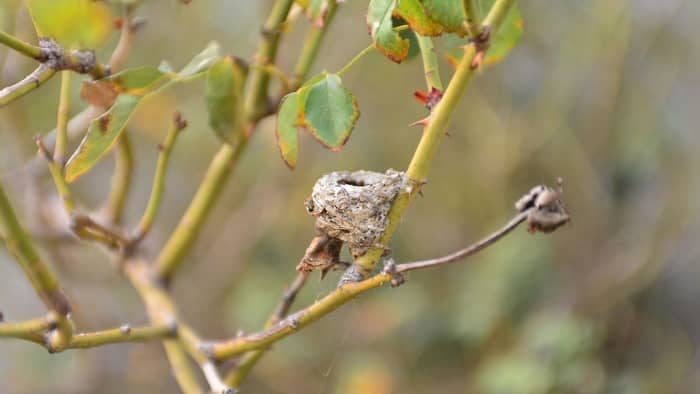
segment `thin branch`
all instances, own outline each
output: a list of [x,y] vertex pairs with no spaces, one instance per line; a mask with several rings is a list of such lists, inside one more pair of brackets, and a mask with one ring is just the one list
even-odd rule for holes
[[183,129],[187,126],[187,122],[182,118],[180,113],[176,113],[173,120],[173,123],[163,143],[159,145],[160,153],[158,159],[150,198],[144,213],[137,227],[136,231],[135,240],[139,241],[145,236],[152,226],[158,213],[160,206],[164,189],[166,172],[168,164],[174,143],[177,137]]
[[42,57],[42,52],[40,48],[32,45],[21,40],[4,31],[0,30],[0,43],[1,43],[13,49],[26,56],[36,60],[41,61]]
[[108,330],[76,334],[73,337],[69,349],[83,349],[118,343],[141,342],[165,338],[172,337],[174,333],[174,326],[166,324],[138,327],[131,328],[129,325],[122,325],[121,327]]
[[63,317],[70,313],[70,307],[67,299],[61,290],[58,281],[49,268],[40,257],[29,236],[20,225],[13,208],[0,182],[0,234],[3,238],[8,251],[13,255],[24,272],[29,279],[33,287],[48,309]]
[[115,158],[115,168],[112,176],[110,192],[103,210],[105,218],[109,223],[120,224],[124,207],[126,202],[126,198],[131,185],[133,166],[133,155],[130,140],[128,134],[125,132],[120,135],[114,154]]
[[50,173],[57,192],[63,203],[66,213],[70,216],[76,210],[76,205],[69,186],[64,177],[62,165],[53,160],[53,158],[51,154],[43,143],[42,137],[36,136],[35,140],[39,153],[45,158]]
[[314,23],[310,26],[297,62],[294,68],[293,77],[292,90],[302,84],[307,78],[312,66],[316,60],[319,50],[328,28],[336,13],[338,5],[337,1],[329,1],[324,19],[323,24],[319,26]]
[[50,326],[49,322],[47,318],[39,318],[35,319],[16,323],[6,322],[0,323],[0,337],[8,337],[30,341],[44,346],[45,343],[44,338],[45,333],[49,330]]
[[357,62],[367,54],[373,51],[374,50],[374,46],[373,44],[368,46],[361,51],[354,57],[336,73],[340,76],[342,75],[350,69]]
[[201,351],[201,340],[197,334],[188,326],[184,324],[180,324],[179,329],[179,337],[185,349],[192,358],[196,361],[203,373],[212,393],[223,394],[232,394],[234,391],[224,383],[216,365]]
[[439,69],[439,65],[431,37],[423,36],[416,33],[416,38],[418,42],[422,58],[427,87],[429,92],[435,89],[442,91],[443,87],[440,76]]
[[[124,265],[124,270],[131,283],[138,292],[145,303],[149,318],[152,324],[157,325],[164,324],[177,327],[177,314],[171,298],[157,282],[157,278],[152,274],[146,261],[138,260],[129,260]],[[167,339],[162,342],[176,379],[182,390],[186,393],[200,394],[202,391],[192,368],[188,360],[183,344],[177,339]],[[178,326],[178,336],[180,335]]]
[[37,88],[52,77],[57,72],[55,70],[43,63],[42,63],[29,75],[15,84],[4,88],[0,92],[0,107],[4,106],[22,97],[26,94]]
[[483,27],[479,20],[478,15],[476,11],[475,5],[473,0],[463,0],[463,7],[466,17],[464,24],[466,30],[469,35],[472,39],[476,39],[483,34]]
[[63,169],[66,157],[68,134],[67,136],[68,117],[70,109],[70,89],[71,73],[67,71],[63,71],[61,74],[61,81],[59,97],[59,102],[57,112],[57,123],[56,127],[57,133],[56,143],[54,150],[53,161],[57,162],[59,167]]
[[512,231],[523,222],[527,219],[530,214],[530,209],[518,214],[514,217],[503,227],[495,232],[475,243],[467,247],[442,257],[400,264],[396,266],[396,272],[399,273],[420,269],[429,268],[453,263],[475,254],[493,244]]
[[[272,7],[270,14],[263,27],[263,37],[255,57],[254,65],[259,66],[263,66],[274,63],[276,57],[278,45],[282,34],[282,27],[294,2],[293,0],[276,0]],[[268,73],[252,67],[248,83],[250,88],[246,95],[244,106],[248,119],[253,120],[257,119],[264,115],[267,111],[267,97],[270,78]]]

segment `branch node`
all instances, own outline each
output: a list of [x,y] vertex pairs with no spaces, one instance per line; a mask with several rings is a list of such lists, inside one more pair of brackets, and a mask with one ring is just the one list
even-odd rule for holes
[[130,335],[131,333],[131,327],[128,323],[120,326],[120,332],[125,335]]
[[391,276],[390,284],[392,288],[396,288],[405,283],[405,277],[401,273],[397,271],[397,266],[393,258],[386,259],[382,270],[382,274],[389,275]]

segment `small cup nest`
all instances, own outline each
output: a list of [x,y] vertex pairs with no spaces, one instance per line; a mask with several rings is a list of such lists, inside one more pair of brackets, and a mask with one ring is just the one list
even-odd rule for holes
[[311,196],[306,200],[305,204],[309,213],[316,218],[316,228],[322,233],[332,238],[338,239],[348,244],[351,254],[356,258],[366,253],[369,248],[379,246],[378,242],[384,233],[388,224],[387,216],[394,199],[402,189],[407,189],[409,183],[404,173],[390,169],[385,174],[363,170],[353,172],[343,171],[329,173],[318,180],[314,186]]

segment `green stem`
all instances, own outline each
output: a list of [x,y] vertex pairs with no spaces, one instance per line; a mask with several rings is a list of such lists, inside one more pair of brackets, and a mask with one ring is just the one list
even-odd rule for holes
[[365,48],[354,57],[344,66],[336,73],[337,75],[341,76],[346,72],[357,62],[363,57],[374,49],[374,45],[372,44]]
[[[138,260],[125,263],[125,273],[144,301],[150,321],[154,325],[170,325],[177,324],[177,317],[175,307],[170,297],[163,288],[157,285],[145,261]],[[176,339],[165,339],[163,343],[168,359],[176,379],[182,390],[186,393],[198,394],[203,392],[194,373],[182,344]]]
[[435,89],[442,91],[443,87],[440,76],[439,70],[439,66],[432,39],[429,37],[416,34],[416,36],[419,46],[422,58],[424,70],[428,91]]
[[0,30],[0,43],[1,43],[19,52],[24,55],[36,60],[41,61],[43,55],[40,48],[32,45],[21,40],[4,31]]
[[223,188],[239,156],[247,144],[247,139],[243,139],[240,143],[232,147],[225,143],[219,150],[212,161],[197,191],[184,215],[156,259],[154,268],[159,276],[167,282],[175,270],[180,264],[199,234],[202,226]]
[[69,118],[70,100],[70,90],[71,72],[67,71],[61,71],[61,79],[59,101],[57,113],[56,140],[54,151],[53,160],[62,168],[64,165],[66,156],[68,135],[67,134],[67,126]]
[[164,189],[167,166],[169,161],[174,143],[179,133],[185,126],[178,117],[174,122],[163,143],[159,146],[160,152],[157,163],[151,194],[147,206],[141,219],[137,227],[136,234],[136,239],[141,240],[151,228],[157,216],[160,206]]
[[4,239],[7,249],[15,258],[37,293],[49,310],[61,316],[66,316],[70,310],[68,301],[60,289],[57,279],[46,264],[40,258],[29,236],[22,228],[19,223],[9,200],[1,183],[0,185],[0,234]]
[[7,87],[0,90],[0,107],[4,106],[22,97],[26,94],[37,88],[53,76],[56,72],[54,69],[42,63],[39,67],[26,77],[15,84]]
[[0,323],[0,337],[8,337],[25,340],[37,343],[43,346],[44,344],[44,334],[49,328],[49,321],[45,318],[40,318],[27,321],[14,323]]
[[94,332],[75,334],[68,348],[75,349],[80,349],[96,347],[110,344],[130,342],[140,342],[169,337],[173,335],[173,327],[168,325],[162,325],[138,327],[134,328],[124,327]]
[[306,37],[298,60],[293,70],[294,81],[292,87],[299,87],[303,82],[307,78],[311,68],[317,57],[319,49],[325,36],[327,30],[336,13],[337,5],[336,1],[330,1],[328,5],[323,25],[321,26],[312,25]]
[[[282,30],[282,25],[286,20],[294,0],[276,0],[270,14],[263,27],[263,38],[255,57],[254,65],[259,66],[264,66],[274,63]],[[249,77],[249,90],[246,96],[244,105],[246,114],[248,119],[253,120],[257,119],[267,112],[267,96],[270,79],[268,73],[257,68],[251,68],[251,73]]]
[[465,23],[465,27],[469,35],[473,40],[480,36],[483,32],[483,26],[480,22],[476,10],[475,5],[473,0],[463,0],[463,6],[466,17]]
[[133,155],[128,133],[124,132],[119,138],[115,152],[115,167],[111,183],[110,192],[105,208],[105,216],[109,223],[120,224],[128,192],[131,184],[133,163]]

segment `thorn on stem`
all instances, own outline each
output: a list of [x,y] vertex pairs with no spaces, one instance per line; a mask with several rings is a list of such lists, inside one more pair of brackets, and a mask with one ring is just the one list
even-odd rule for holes
[[52,156],[49,151],[48,149],[43,142],[43,140],[41,136],[38,135],[34,137],[35,145],[36,143],[39,152],[48,162],[52,162],[53,160]]
[[174,115],[174,124],[178,131],[180,131],[186,128],[188,124],[187,120],[184,119],[179,111],[176,111]]

